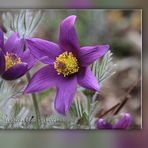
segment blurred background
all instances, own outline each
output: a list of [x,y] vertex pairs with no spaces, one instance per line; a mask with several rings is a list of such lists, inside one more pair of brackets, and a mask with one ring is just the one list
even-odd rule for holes
[[[141,78],[141,68],[142,40],[142,11],[137,9],[133,10],[102,10],[74,10],[56,10],[43,10],[44,16],[42,23],[40,25],[39,29],[34,36],[53,41],[58,41],[59,24],[62,19],[69,15],[73,14],[77,15],[77,20],[76,27],[78,34],[81,46],[85,45],[104,44],[109,44],[113,53],[113,61],[116,65],[116,73],[104,82],[102,90],[102,97],[101,101],[104,108],[108,109],[120,101],[124,96],[128,89],[137,81]],[[48,147],[49,144],[59,146],[68,144],[72,147],[73,143],[73,139],[77,139],[79,144],[85,146],[90,146],[97,147],[98,144],[101,147],[115,147],[115,143],[111,141],[116,138],[113,133],[107,131],[105,132],[96,131],[92,133],[88,132],[89,135],[84,134],[87,132],[68,131],[60,132],[50,131],[51,133],[49,136],[47,132],[43,133],[44,132],[29,133],[30,136],[26,135],[27,131],[22,134],[19,130],[18,134],[21,135],[18,141],[17,134],[16,138],[18,142],[21,146],[24,145],[26,139],[28,145],[27,146],[37,139],[44,140],[44,146]],[[139,82],[134,88],[131,93],[130,98],[126,104],[122,111],[131,113],[133,120],[132,129],[140,129],[142,124],[141,113],[141,82]],[[48,107],[50,102],[48,92],[46,92],[46,96],[43,92],[41,103],[40,107],[43,113],[51,113]],[[90,135],[92,137],[91,140],[86,141],[86,143],[82,144],[84,138],[89,139]],[[41,143],[38,141],[34,147],[39,147]],[[5,133],[6,137],[10,134],[9,133]],[[3,139],[8,139],[3,136]],[[18,11],[17,9],[13,14]],[[3,10],[2,12],[8,10]],[[11,137],[9,141],[11,142]],[[98,141],[97,143],[94,141]],[[107,143],[104,141],[108,141]],[[2,20],[1,25],[2,27]],[[36,69],[33,70],[36,71]]]

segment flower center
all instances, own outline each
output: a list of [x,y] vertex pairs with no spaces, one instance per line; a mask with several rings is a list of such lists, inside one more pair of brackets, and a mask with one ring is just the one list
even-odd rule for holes
[[64,53],[60,55],[57,57],[55,62],[54,63],[54,67],[56,70],[58,74],[58,75],[63,74],[65,78],[67,76],[75,73],[78,72],[79,69],[78,62],[77,58],[71,53],[73,52],[64,52]]
[[13,66],[18,65],[16,64],[21,64],[22,63],[20,58],[15,54],[13,53],[9,53],[7,52],[5,56],[6,66],[6,70],[7,70]]

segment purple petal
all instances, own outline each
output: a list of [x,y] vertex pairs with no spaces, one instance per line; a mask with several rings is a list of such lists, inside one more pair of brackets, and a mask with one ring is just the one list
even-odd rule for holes
[[89,67],[85,68],[81,68],[81,70],[78,74],[78,81],[79,85],[85,88],[95,91],[99,91],[100,90],[100,86],[96,78]]
[[20,56],[23,54],[24,49],[25,41],[24,37],[20,38],[17,39],[19,40],[17,40],[15,48],[17,48],[15,50],[17,55]]
[[33,55],[38,59],[40,59],[44,57],[47,57],[48,55],[49,59],[55,59],[58,55],[62,53],[62,51],[56,43],[55,45],[55,43],[44,40],[42,39],[34,38],[32,39],[27,39],[27,46],[30,50]]
[[14,53],[15,53],[19,56],[21,56],[23,52],[25,43],[25,41],[24,37],[20,38],[18,37],[18,33],[14,32],[8,39],[6,42],[4,46],[5,52]]
[[40,61],[45,64],[46,64],[50,65],[48,64],[54,64],[52,63],[56,60],[55,59],[51,59],[47,56],[40,58]]
[[6,80],[14,80],[21,77],[22,76],[26,73],[28,69],[28,65],[25,63],[20,63],[22,64],[18,64],[10,68],[6,71],[3,73],[2,78]]
[[76,31],[75,30],[74,26],[76,18],[76,17],[77,16],[74,15],[70,16],[63,20],[60,25],[59,43],[60,43],[61,48],[65,51],[69,51],[73,52],[77,54],[77,50],[78,51],[80,47],[79,48],[79,43]]
[[5,52],[7,52],[11,53],[12,52],[16,53],[16,45],[18,41],[19,37],[18,39],[18,33],[14,32],[8,39],[5,44],[4,46],[5,50]]
[[114,128],[117,129],[125,129],[129,128],[130,124],[131,126],[132,119],[130,114],[128,113],[122,113],[121,116],[120,120],[119,118],[118,121],[115,123]]
[[34,74],[24,92],[25,93],[32,93],[39,92],[43,90],[45,90],[51,87],[55,86],[56,82],[57,82],[58,76],[55,70],[54,69],[53,65],[50,65],[46,66],[41,69]]
[[5,70],[5,59],[3,51],[0,49],[0,74],[4,74],[3,73]]
[[84,67],[89,65],[91,64],[96,60],[101,57],[106,53],[109,48],[109,45],[99,45],[97,46],[90,46],[82,47],[79,52],[79,58],[81,66],[85,66]]
[[37,61],[37,59],[33,56],[28,48],[24,51],[24,52],[21,57],[22,62],[24,62],[28,64],[28,69],[32,68]]
[[0,48],[3,49],[4,45],[4,35],[2,30],[0,28]]
[[112,129],[112,124],[108,123],[105,119],[100,119],[98,120],[97,120],[96,124],[96,128],[99,129]]
[[72,102],[76,91],[77,83],[77,78],[75,77],[71,77],[73,78],[66,78],[59,80],[57,88],[56,98],[55,99],[54,106],[57,112],[59,112],[61,114],[65,115],[66,112],[69,111],[70,106]]

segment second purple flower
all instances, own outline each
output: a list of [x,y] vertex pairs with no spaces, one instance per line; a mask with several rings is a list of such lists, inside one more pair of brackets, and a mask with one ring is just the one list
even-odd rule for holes
[[12,33],[10,37],[6,40],[6,43],[4,40],[4,34],[2,30],[0,28],[0,75],[3,79],[8,80],[14,80],[19,78],[24,75],[31,69],[34,64],[36,60],[30,52],[30,51],[27,46],[25,50],[24,51],[25,42],[25,38],[23,37],[20,38],[16,32]]

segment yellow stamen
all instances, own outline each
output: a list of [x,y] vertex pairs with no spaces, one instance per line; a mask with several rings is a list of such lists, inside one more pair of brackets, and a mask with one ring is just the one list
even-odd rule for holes
[[6,67],[6,71],[7,70],[13,66],[18,65],[16,64],[21,64],[22,63],[20,58],[18,57],[17,56],[17,55],[13,53],[9,53],[7,52],[5,56]]
[[73,52],[64,52],[64,53],[60,55],[57,57],[55,62],[54,63],[54,67],[56,70],[58,74],[58,75],[63,74],[65,78],[67,76],[75,73],[78,72],[79,69],[78,62],[77,58],[71,53]]

